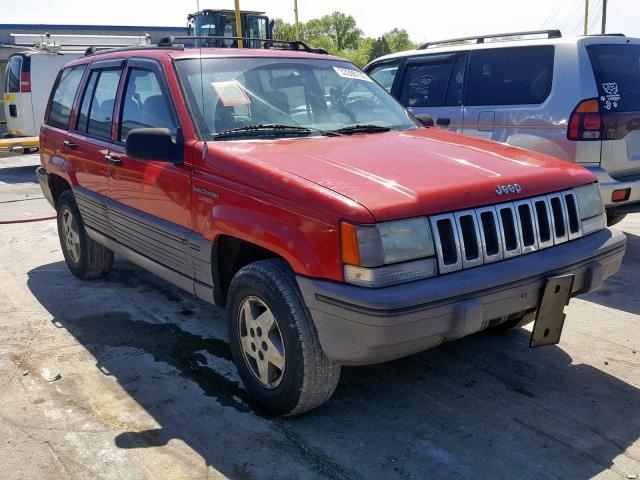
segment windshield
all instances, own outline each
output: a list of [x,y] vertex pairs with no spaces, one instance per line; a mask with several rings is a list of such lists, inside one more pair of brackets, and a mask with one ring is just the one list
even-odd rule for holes
[[[345,129],[356,132],[352,127],[367,127],[369,131],[404,130],[418,128],[413,119],[385,90],[350,63],[332,60],[318,60],[283,58],[203,58],[201,67],[199,58],[176,61],[178,72],[201,137],[211,140],[222,132],[239,129],[254,137],[278,134],[284,136],[301,128],[308,129],[310,135],[321,135]],[[278,129],[254,128],[274,125],[278,125]],[[282,126],[295,127],[288,130]]]

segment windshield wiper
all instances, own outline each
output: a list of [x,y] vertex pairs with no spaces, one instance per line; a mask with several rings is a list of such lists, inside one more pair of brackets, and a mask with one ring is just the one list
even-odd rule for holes
[[324,135],[340,135],[336,132],[327,131],[305,127],[281,124],[261,124],[259,125],[255,125],[235,128],[221,131],[214,135],[214,139],[246,135],[261,135],[265,134],[286,135],[290,134],[297,135],[308,135],[314,132],[318,132]]
[[346,127],[335,130],[336,133],[345,134],[368,133],[388,132],[392,129],[389,127],[371,124],[360,124]]

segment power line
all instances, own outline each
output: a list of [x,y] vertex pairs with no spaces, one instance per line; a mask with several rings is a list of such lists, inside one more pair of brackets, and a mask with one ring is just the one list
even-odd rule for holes
[[542,25],[542,30],[553,26],[553,22],[558,14],[560,14],[568,0],[559,0],[555,5],[550,11]]
[[[559,27],[560,30],[564,30],[566,28],[570,25],[574,23],[576,17],[581,19],[583,18],[581,13],[582,11],[583,0],[575,0],[566,17]],[[569,31],[573,34],[575,28]]]

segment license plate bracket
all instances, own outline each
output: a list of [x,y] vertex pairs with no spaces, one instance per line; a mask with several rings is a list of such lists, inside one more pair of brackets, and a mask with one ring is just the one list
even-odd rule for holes
[[536,318],[530,340],[530,347],[533,348],[549,345],[554,345],[559,343],[563,328],[566,315],[563,310],[569,303],[575,278],[575,275],[562,275],[564,276],[551,277],[547,279],[543,295],[539,305]]

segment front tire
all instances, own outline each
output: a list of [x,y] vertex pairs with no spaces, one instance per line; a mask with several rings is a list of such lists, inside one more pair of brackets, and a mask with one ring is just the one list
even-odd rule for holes
[[234,362],[247,389],[261,409],[271,414],[286,416],[300,414],[319,406],[328,400],[334,392],[339,380],[341,366],[328,359],[322,350],[314,324],[303,300],[290,267],[283,260],[264,260],[245,266],[234,276],[229,290],[227,311],[230,343]]
[[68,190],[62,193],[57,203],[57,219],[59,238],[65,260],[70,271],[77,277],[84,280],[99,278],[105,276],[112,268],[114,257],[113,252],[87,236],[81,215],[72,192]]

